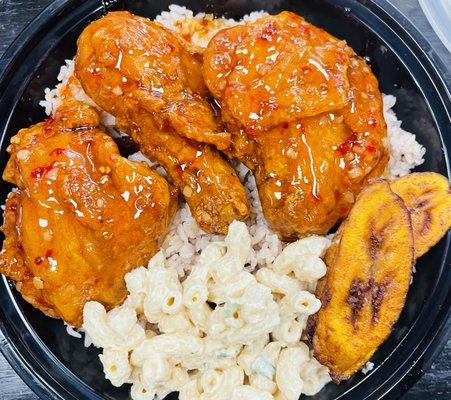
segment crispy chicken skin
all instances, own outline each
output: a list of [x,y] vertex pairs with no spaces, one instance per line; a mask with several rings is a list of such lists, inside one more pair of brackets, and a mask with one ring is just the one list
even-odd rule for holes
[[84,302],[95,300],[110,308],[120,304],[127,295],[123,274],[145,263],[158,251],[158,240],[165,234],[176,208],[177,189],[143,163],[131,162],[121,156],[114,141],[98,128],[99,116],[94,109],[72,100],[59,107],[53,118],[19,131],[12,139],[8,150],[11,156],[2,178],[18,186],[7,198],[3,229],[5,239],[0,257],[0,272],[17,282],[16,286],[26,300],[49,316],[58,317],[75,326],[81,326]]
[[382,108],[382,100],[377,81],[370,69],[346,44],[289,11],[278,15],[264,17],[251,24],[237,26],[219,31],[210,42],[203,56],[203,72],[206,84],[221,106],[223,119],[232,134],[232,145],[226,152],[244,162],[255,174],[264,213],[271,227],[284,239],[293,239],[310,234],[324,234],[348,213],[358,193],[369,178],[383,174],[388,158],[386,143],[386,128]]
[[118,127],[131,135],[146,155],[162,165],[182,192],[198,224],[207,232],[226,233],[230,221],[246,219],[249,212],[249,204],[243,187],[233,169],[212,146],[222,150],[230,146],[230,134],[222,130],[207,98],[208,91],[203,81],[201,62],[182,45],[178,37],[160,25],[149,20],[126,12],[113,12],[89,25],[79,37],[75,68],[77,76],[87,94],[102,108],[115,116]]

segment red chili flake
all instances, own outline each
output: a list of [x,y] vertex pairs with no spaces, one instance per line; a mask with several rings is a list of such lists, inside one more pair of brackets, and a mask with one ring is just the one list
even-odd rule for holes
[[310,28],[306,25],[301,25],[299,28],[300,32],[305,35],[308,35],[310,32]]
[[372,126],[376,126],[377,124],[377,119],[375,117],[371,117],[368,121],[368,125]]
[[262,33],[260,37],[264,40],[268,41],[272,41],[273,34],[274,35],[277,31],[277,29],[275,27],[273,22],[270,22],[265,29],[263,33]]
[[284,129],[288,129],[289,125],[286,121],[285,123],[282,124],[282,128]]
[[43,257],[39,256],[35,258],[34,261],[36,265],[40,265],[44,260]]
[[301,69],[302,73],[306,75],[307,74],[311,72],[312,70],[312,68],[308,66],[303,66],[299,69]]
[[376,151],[376,147],[374,146],[368,145],[367,147],[366,145],[366,150],[371,153],[375,152]]
[[16,211],[17,209],[17,203],[15,202],[11,202],[13,203],[9,203],[8,208],[11,211]]
[[47,166],[41,167],[37,167],[32,170],[30,176],[35,179],[43,177],[45,174],[54,168],[54,163],[51,163],[53,164]]
[[49,133],[52,129],[52,126],[54,122],[54,119],[51,117],[45,121],[44,127],[43,129],[45,133]]
[[101,71],[100,68],[96,67],[98,68],[93,68],[91,74],[100,78],[100,79],[104,79],[104,76]]
[[48,258],[52,257],[53,253],[53,250],[52,249],[48,249],[45,253],[45,257]]
[[174,45],[170,43],[166,43],[164,48],[166,53],[170,53],[174,51],[175,50],[175,46]]
[[184,172],[184,168],[182,168],[182,165],[178,163],[179,164],[174,165],[174,172],[178,174],[176,175],[182,176]]
[[266,100],[261,100],[260,103],[261,111],[266,113],[267,112],[271,112],[277,110],[279,106],[274,101]]
[[342,155],[346,154],[349,150],[351,150],[353,146],[357,140],[357,138],[355,134],[353,134],[347,139],[338,145],[336,151]]
[[259,128],[255,125],[251,125],[245,129],[246,134],[248,134],[250,136],[255,136],[259,132]]
[[50,154],[50,155],[54,155],[59,156],[65,153],[66,149],[62,148],[57,148],[53,150]]

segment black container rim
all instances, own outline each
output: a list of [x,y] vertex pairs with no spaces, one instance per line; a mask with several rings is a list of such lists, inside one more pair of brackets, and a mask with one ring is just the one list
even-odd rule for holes
[[[361,3],[373,13],[390,29],[405,42],[408,47],[415,50],[415,54],[424,69],[433,78],[433,83],[448,117],[451,122],[451,72],[418,29],[394,6],[386,0],[349,0],[349,2]],[[373,391],[374,398],[382,398],[395,390],[399,397],[415,384],[443,348],[451,334],[451,288],[449,288],[443,305],[423,339],[416,347],[409,357],[401,362],[398,369],[391,374],[381,387]],[[0,66],[5,66],[0,73],[0,96],[4,91],[6,84],[15,64],[33,43],[38,33],[46,29],[60,15],[70,7],[82,15],[87,11],[100,13],[106,3],[108,7],[120,1],[114,0],[110,1],[92,0],[55,0],[27,25],[7,49],[0,59]],[[33,365],[33,357],[22,340],[15,344],[8,340],[8,329],[4,313],[0,313],[0,350],[15,371],[22,379],[40,398],[65,399],[60,392],[65,392],[69,398],[74,398],[50,372],[39,366]],[[446,251],[443,257],[448,260],[451,241],[451,236],[449,233],[446,240]],[[450,171],[448,153],[445,154],[448,176]],[[5,277],[1,277],[6,287],[11,290]],[[70,379],[75,383],[79,380],[73,375]]]

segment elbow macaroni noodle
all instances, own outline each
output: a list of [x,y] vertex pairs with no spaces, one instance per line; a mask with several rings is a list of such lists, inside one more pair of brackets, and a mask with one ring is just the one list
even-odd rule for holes
[[157,396],[161,399],[172,391],[179,391],[180,400],[272,400],[297,400],[301,394],[314,395],[330,380],[327,369],[315,360],[307,347],[301,340],[308,316],[317,312],[322,304],[312,293],[318,279],[325,275],[326,269],[321,257],[331,241],[323,237],[311,236],[288,245],[272,263],[252,274],[244,269],[251,247],[250,238],[246,225],[240,222],[233,222],[224,241],[210,244],[202,253],[197,264],[185,281],[180,282],[176,269],[170,266],[161,251],[152,258],[147,268],[141,267],[127,274],[125,278],[129,295],[123,304],[108,312],[97,302],[86,303],[84,310],[84,328],[96,346],[104,348],[100,357],[106,377],[115,386],[132,383],[131,395],[134,400],[152,400]]

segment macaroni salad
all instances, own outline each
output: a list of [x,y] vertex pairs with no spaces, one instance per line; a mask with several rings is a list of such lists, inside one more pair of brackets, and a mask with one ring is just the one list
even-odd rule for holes
[[288,245],[270,266],[259,269],[254,275],[244,269],[251,247],[250,238],[246,225],[241,222],[233,222],[224,241],[215,242],[206,247],[187,278],[181,283],[175,268],[169,265],[161,251],[152,258],[147,268],[139,267],[125,276],[129,294],[124,303],[108,312],[99,302],[88,302],[84,309],[84,328],[96,346],[104,348],[100,357],[106,377],[116,386],[132,383],[131,395],[134,400],[152,400],[157,396],[161,399],[171,392],[178,391],[180,400],[227,400],[262,399],[297,400],[301,394],[314,395],[330,380],[327,368],[317,363],[302,340],[308,316],[317,312],[322,304],[312,293],[318,280],[326,274],[326,266],[320,258],[331,242],[326,237],[312,236]]

